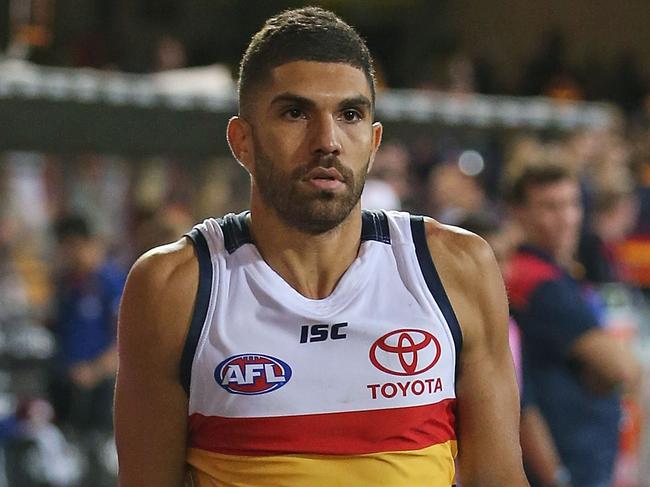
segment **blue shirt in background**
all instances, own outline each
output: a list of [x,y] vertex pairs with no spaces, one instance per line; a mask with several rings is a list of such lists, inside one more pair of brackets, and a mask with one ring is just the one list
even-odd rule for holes
[[572,484],[578,487],[609,487],[619,446],[620,398],[617,394],[598,395],[590,391],[581,381],[579,364],[572,360],[570,352],[576,340],[585,333],[601,325],[593,295],[559,266],[548,256],[534,248],[522,247],[513,259],[508,286],[512,313],[522,331],[522,354],[525,379],[522,400],[523,407],[533,404],[539,408],[547,423],[561,459],[571,474]]
[[60,360],[64,366],[70,366],[81,362],[90,361],[97,358],[115,342],[117,315],[119,303],[126,279],[126,273],[123,268],[113,261],[108,260],[96,271],[86,275],[65,275],[59,281],[57,291],[58,307],[54,332],[57,338]]

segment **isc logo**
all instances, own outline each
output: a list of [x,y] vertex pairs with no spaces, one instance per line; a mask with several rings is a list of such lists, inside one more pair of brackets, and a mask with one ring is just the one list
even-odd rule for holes
[[229,358],[220,363],[215,369],[214,376],[217,383],[227,391],[234,394],[253,395],[268,393],[282,387],[290,380],[292,374],[290,366],[279,359],[267,355],[257,354],[240,354]]
[[340,330],[348,326],[348,322],[341,322],[343,323],[330,324],[324,323],[320,324],[306,325],[301,326],[301,330],[300,343],[315,342],[320,342],[329,339],[334,340],[345,339],[347,336],[345,332]]

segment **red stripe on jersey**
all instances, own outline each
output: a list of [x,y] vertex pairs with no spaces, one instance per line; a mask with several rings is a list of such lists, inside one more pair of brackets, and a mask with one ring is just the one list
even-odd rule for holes
[[455,399],[446,399],[435,404],[401,408],[348,412],[274,417],[232,418],[192,414],[189,419],[189,446],[217,453],[236,455],[316,454],[331,455],[353,455],[392,451],[416,450],[455,439]]

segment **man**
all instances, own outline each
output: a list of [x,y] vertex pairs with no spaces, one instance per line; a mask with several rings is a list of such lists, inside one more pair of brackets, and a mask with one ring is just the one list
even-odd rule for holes
[[[639,377],[639,368],[632,352],[608,335],[601,326],[595,309],[590,303],[588,291],[574,276],[575,267],[574,260],[582,219],[579,183],[565,166],[550,163],[526,166],[512,182],[509,197],[514,213],[524,232],[526,243],[513,258],[508,285],[513,314],[522,331],[524,368],[524,418],[528,407],[537,407],[547,423],[563,466],[556,466],[556,472],[543,472],[536,468],[538,476],[550,479],[543,483],[531,479],[535,485],[553,486],[570,484],[581,487],[606,487],[610,485],[618,446],[618,426],[620,418],[620,393],[634,386]],[[531,451],[532,458],[538,466],[545,452]]]
[[197,486],[450,486],[454,480],[454,459],[457,449],[463,486],[526,486],[518,443],[518,402],[511,357],[507,345],[507,306],[498,268],[487,245],[478,237],[401,213],[361,212],[359,196],[381,139],[382,126],[373,120],[375,98],[372,65],[366,46],[353,29],[330,12],[311,7],[283,13],[269,20],[253,38],[241,64],[239,87],[240,114],[229,122],[227,135],[233,154],[251,175],[251,212],[206,221],[180,241],[146,254],[132,268],[121,310],[118,345],[120,356],[115,411],[121,486],[179,487],[188,471]]
[[625,277],[625,267],[616,254],[615,248],[625,240],[635,228],[638,215],[638,201],[631,181],[627,173],[622,170],[610,175],[606,184],[602,183],[594,188],[592,197],[593,201],[591,224],[581,237],[578,249],[578,256],[580,261],[585,268],[585,276],[587,280],[595,284],[609,284],[619,282]]
[[58,245],[58,273],[55,280],[54,313],[52,328],[57,340],[57,356],[51,388],[55,408],[59,420],[73,427],[82,435],[94,431],[111,432],[111,399],[113,392],[117,360],[115,340],[118,307],[126,276],[125,269],[107,256],[102,244],[97,236],[93,234],[86,219],[79,215],[73,214],[61,217],[54,223],[54,232]]

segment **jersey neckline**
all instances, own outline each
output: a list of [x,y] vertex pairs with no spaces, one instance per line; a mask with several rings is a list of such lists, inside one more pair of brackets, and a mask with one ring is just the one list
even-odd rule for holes
[[264,260],[252,239],[248,223],[249,210],[238,214],[229,214],[217,220],[224,236],[224,246],[229,254],[237,253],[252,264],[249,269],[261,282],[267,292],[288,306],[307,311],[319,315],[328,316],[342,309],[357,297],[364,290],[364,284],[376,274],[372,267],[374,260],[371,256],[376,245],[368,245],[377,242],[390,245],[391,242],[387,216],[383,211],[362,210],[362,229],[360,238],[361,242],[357,256],[341,277],[330,294],[323,298],[310,298],[305,296],[292,286]]

